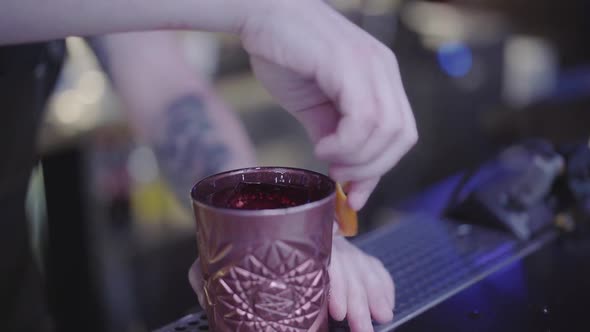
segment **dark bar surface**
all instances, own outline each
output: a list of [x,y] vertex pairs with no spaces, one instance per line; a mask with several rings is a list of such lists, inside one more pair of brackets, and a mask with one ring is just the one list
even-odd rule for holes
[[[390,324],[375,327],[376,331],[405,330],[405,326],[397,327],[435,306],[437,308],[445,305],[437,305],[493,273],[509,266],[523,257],[540,249],[557,238],[557,233],[553,231],[544,232],[530,241],[520,241],[507,232],[485,228],[474,225],[463,225],[453,221],[422,215],[407,215],[400,221],[381,228],[355,239],[355,244],[367,252],[378,257],[392,274],[396,283],[396,305],[394,321]],[[194,313],[158,330],[158,332],[173,331],[205,331],[209,329],[201,313]],[[346,323],[333,322],[332,331],[347,331]],[[459,321],[465,319],[465,314],[455,318]],[[407,331],[422,331],[419,329]]]

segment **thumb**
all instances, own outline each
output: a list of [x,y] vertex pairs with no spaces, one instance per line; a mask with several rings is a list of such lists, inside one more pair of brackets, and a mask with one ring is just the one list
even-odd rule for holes
[[200,261],[198,258],[192,265],[189,270],[188,277],[190,284],[197,296],[199,303],[202,308],[205,308],[206,301],[205,300],[203,285],[203,280],[201,271],[200,266]]

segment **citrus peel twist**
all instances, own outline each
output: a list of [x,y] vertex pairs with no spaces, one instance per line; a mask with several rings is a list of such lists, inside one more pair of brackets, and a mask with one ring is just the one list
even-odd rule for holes
[[342,186],[338,182],[336,185],[336,201],[335,210],[336,220],[340,230],[340,234],[347,237],[353,236],[357,235],[358,231],[358,223],[357,212],[351,208],[347,201],[347,197],[343,190]]

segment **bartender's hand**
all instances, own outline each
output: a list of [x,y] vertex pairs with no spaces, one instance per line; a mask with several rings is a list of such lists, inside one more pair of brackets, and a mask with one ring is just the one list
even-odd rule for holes
[[394,284],[390,275],[379,260],[366,254],[350,243],[344,237],[334,236],[331,264],[329,269],[331,288],[329,310],[332,318],[339,321],[346,318],[352,332],[360,332],[373,331],[371,318],[380,323],[386,323],[393,319],[394,295],[395,291]]
[[[341,236],[335,236],[333,244],[331,264],[329,270],[331,287],[329,307],[330,315],[336,320],[347,319],[352,332],[366,332],[373,331],[371,318],[380,323],[385,323],[393,319],[394,295],[394,285],[392,279],[379,260],[364,253]],[[193,289],[197,295],[200,304],[204,308],[205,301],[203,291],[203,286],[198,258],[189,270],[189,280]]]
[[320,0],[272,0],[266,9],[249,16],[241,30],[241,38],[244,46],[250,55],[254,71],[257,77],[282,106],[302,122],[315,144],[316,156],[330,163],[330,175],[341,183],[350,183],[347,189],[350,205],[357,211],[363,206],[380,179],[411,147],[417,141],[417,133],[411,109],[401,82],[399,70],[394,54],[386,47],[349,21]]

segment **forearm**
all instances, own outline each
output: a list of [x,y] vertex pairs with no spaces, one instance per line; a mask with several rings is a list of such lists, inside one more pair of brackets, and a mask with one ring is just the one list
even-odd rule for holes
[[249,14],[258,10],[262,0],[154,0],[105,0],[95,1],[73,0],[3,0],[0,6],[0,45],[62,38],[71,35],[88,36],[119,32],[152,30],[185,29],[226,32],[237,32],[245,19]]
[[227,170],[255,165],[254,149],[233,113],[229,112],[226,108],[215,105],[218,101],[211,95],[197,92],[191,92],[180,94],[164,107],[154,119],[153,134],[148,138],[148,142],[152,145],[164,177],[182,203],[187,204],[190,190],[195,183],[203,177]]
[[170,33],[152,32],[124,34],[109,36],[94,44],[94,48],[100,56],[102,64],[108,71],[128,113],[130,122],[143,141],[152,146],[158,160],[161,171],[182,203],[189,203],[188,194],[193,184],[202,177],[225,170],[254,165],[255,159],[253,147],[236,115],[211,91],[206,83],[199,80],[184,58],[178,43]]

